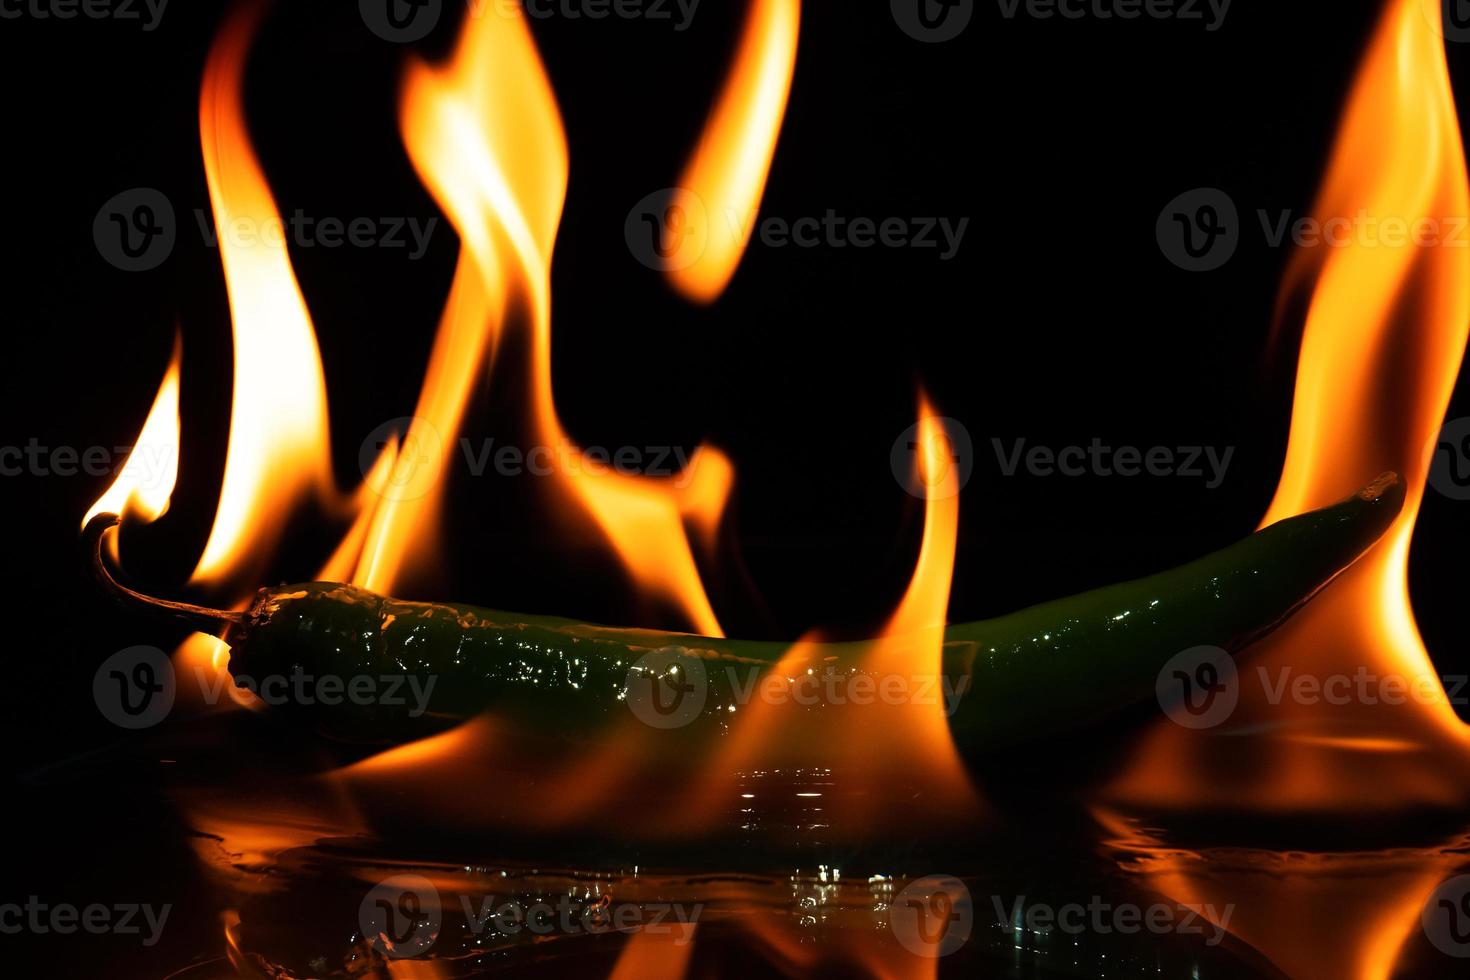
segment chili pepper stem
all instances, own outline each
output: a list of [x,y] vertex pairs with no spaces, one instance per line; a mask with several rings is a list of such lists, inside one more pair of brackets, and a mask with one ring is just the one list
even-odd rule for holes
[[83,541],[90,555],[94,575],[106,591],[125,606],[146,608],[187,622],[212,633],[222,624],[243,625],[247,619],[244,613],[214,609],[191,604],[162,599],[140,593],[117,581],[108,568],[102,553],[102,543],[107,531],[120,524],[120,516],[110,513],[99,513],[89,521],[83,531]]

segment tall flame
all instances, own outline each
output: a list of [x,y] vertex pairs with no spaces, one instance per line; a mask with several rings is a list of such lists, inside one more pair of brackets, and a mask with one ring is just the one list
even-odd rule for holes
[[[1247,652],[1240,666],[1239,703],[1224,728],[1194,732],[1163,721],[1151,731],[1127,771],[1104,794],[1116,805],[1150,811],[1190,807],[1351,814],[1463,805],[1470,785],[1470,739],[1452,709],[1417,630],[1406,583],[1409,546],[1426,485],[1430,451],[1456,381],[1470,328],[1470,252],[1457,237],[1470,210],[1470,189],[1441,37],[1430,20],[1440,13],[1417,0],[1390,0],[1351,92],[1315,214],[1320,222],[1354,230],[1336,244],[1297,254],[1287,276],[1286,294],[1310,289],[1287,455],[1280,484],[1263,524],[1327,504],[1375,473],[1392,468],[1404,476],[1408,493],[1402,514],[1377,545],[1277,632]],[[1169,894],[1240,905],[1234,930],[1294,975],[1375,979],[1392,975],[1399,949],[1418,921],[1418,910],[1449,865],[1443,851],[1420,854],[1324,855],[1244,854],[1259,865],[1238,873],[1168,854],[1144,867],[1152,885]],[[1388,681],[1415,697],[1391,696],[1387,686],[1348,698],[1271,696],[1267,680],[1302,676]],[[1296,913],[1313,902],[1335,910],[1329,917],[1302,917]],[[1390,221],[1411,234],[1389,237]]]
[[[200,98],[201,145],[232,318],[235,375],[226,465],[215,521],[192,581],[213,587],[250,574],[278,540],[293,509],[307,500],[331,496],[331,479],[326,390],[316,338],[284,241],[269,241],[267,229],[283,227],[279,212],[247,133],[242,89],[247,53],[260,13],[259,5],[245,5],[220,31],[207,62]],[[253,231],[247,236],[232,233],[237,227]]]
[[[293,270],[284,236],[272,238],[272,230],[283,227],[276,203],[249,138],[243,99],[246,59],[263,7],[244,4],[221,28],[208,58],[201,87],[199,116],[202,153],[231,313],[234,371],[226,465],[214,522],[190,582],[220,595],[219,602],[239,606],[256,587],[293,513],[312,502],[336,513],[344,508],[332,484],[326,388],[313,325]],[[228,647],[215,636],[194,632],[174,652],[176,670],[199,684],[180,688],[183,703],[258,706],[251,697],[228,682]],[[365,513],[365,489],[348,506],[348,513]],[[217,689],[229,696],[223,700],[208,696]]]
[[[941,682],[942,651],[958,536],[959,476],[945,429],[926,395],[920,399],[915,466],[926,494],[923,536],[911,580],[895,611],[866,652],[860,669],[879,683],[900,683],[906,695],[895,701],[836,703],[814,713],[791,701],[757,701],[741,709],[719,757],[710,766],[685,818],[696,826],[713,818],[713,809],[739,792],[730,782],[746,773],[794,763],[830,768],[848,793],[857,788],[858,810],[849,809],[854,799],[843,794],[822,801],[825,818],[849,827],[879,824],[885,815],[867,813],[872,798],[901,780],[912,797],[924,799],[926,812],[960,824],[978,814],[981,805],[953,743],[946,716],[946,693]],[[825,650],[813,637],[795,643],[771,673],[777,677],[796,678],[826,669]]]
[[[523,307],[531,326],[530,370],[535,437],[549,449],[578,451],[559,420],[552,391],[550,268],[568,180],[568,153],[556,99],[521,10],[495,6],[467,19],[454,53],[442,66],[413,62],[407,75],[401,109],[403,135],[416,168],[460,234],[464,248],[417,414],[423,426],[439,439],[441,459],[461,421],[471,382],[508,318]],[[652,480],[580,466],[556,472],[556,482],[595,520],[632,575],[647,591],[676,605],[698,631],[718,635],[721,629],[699,577],[686,523],[707,534],[724,508],[733,470],[716,450],[704,448],[694,458],[694,470],[677,480]],[[424,524],[431,519],[436,493],[388,502],[370,534],[355,578],[373,588],[388,589]]]
[[87,512],[82,522],[83,526],[99,513],[129,514],[149,523],[166,513],[177,480],[180,434],[179,401],[181,346],[176,338],[171,360],[158,389],[155,399],[128,457],[114,481]]
[[680,240],[670,262],[669,279],[683,294],[698,302],[710,303],[723,292],[737,269],[754,228],[754,216],[763,195],[785,113],[795,68],[800,22],[800,0],[753,0],[733,68],[669,205],[683,214]]
[[[922,486],[926,488],[925,519],[919,555],[908,588],[877,643],[868,665],[878,675],[900,675],[917,671],[926,676],[940,677],[943,644],[958,536],[960,476],[946,429],[926,396],[921,398],[915,463]],[[904,711],[899,720],[906,730],[894,733],[903,736],[917,757],[943,774],[949,785],[968,785],[951,739],[942,703],[937,703],[928,711]]]
[[495,349],[514,282],[542,283],[530,270],[548,269],[567,182],[568,155],[555,96],[523,17],[499,4],[468,18],[453,55],[442,67],[413,60],[406,74],[399,114],[404,141],[419,175],[450,216],[464,243],[415,414],[389,479],[398,492],[384,493],[352,580],[386,593],[435,539],[443,487],[442,474],[474,384]]
[[[1320,261],[1304,331],[1288,450],[1281,481],[1262,525],[1326,504],[1359,474],[1393,468],[1406,476],[1408,491],[1403,512],[1382,541],[1325,599],[1309,608],[1303,629],[1332,627],[1337,637],[1355,639],[1360,658],[1340,661],[1441,686],[1414,622],[1408,587],[1409,546],[1425,489],[1431,451],[1455,385],[1470,329],[1470,252],[1460,235],[1470,210],[1470,188],[1442,41],[1419,3],[1401,0],[1393,5],[1357,81],[1315,212],[1324,218],[1366,214],[1429,230],[1424,239],[1385,248],[1365,240],[1332,250]],[[1441,735],[1460,742],[1467,735],[1446,697],[1436,697],[1413,718],[1381,719],[1385,736],[1403,736],[1432,723]]]
[[[1392,0],[1352,90],[1316,213],[1320,221],[1355,222],[1361,230],[1340,244],[1297,259],[1285,286],[1311,289],[1286,464],[1265,523],[1332,502],[1371,475],[1390,468],[1404,475],[1408,494],[1402,514],[1376,547],[1275,634],[1250,652],[1232,727],[1258,728],[1264,735],[1223,740],[1251,754],[1255,762],[1224,779],[1219,765],[1193,765],[1188,756],[1208,751],[1218,760],[1222,740],[1161,724],[1121,786],[1125,794],[1160,803],[1226,801],[1277,808],[1397,807],[1462,800],[1466,733],[1450,706],[1414,623],[1407,587],[1407,552],[1426,483],[1430,447],[1447,407],[1470,330],[1470,252],[1451,237],[1470,210],[1470,190],[1442,43],[1415,0]],[[1277,677],[1286,669],[1323,678],[1334,675],[1402,678],[1411,689],[1433,693],[1404,703],[1269,703],[1260,676]],[[1395,243],[1363,222],[1364,216],[1382,224],[1388,219],[1435,232]],[[1256,739],[1278,742],[1265,751]]]

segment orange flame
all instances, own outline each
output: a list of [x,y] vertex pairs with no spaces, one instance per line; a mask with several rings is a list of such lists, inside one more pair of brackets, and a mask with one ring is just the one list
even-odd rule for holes
[[269,556],[294,508],[310,499],[324,500],[332,496],[326,391],[315,333],[283,240],[270,242],[268,229],[283,227],[279,212],[247,134],[242,93],[247,51],[259,18],[259,6],[247,5],[222,29],[207,62],[200,98],[201,145],[232,317],[235,374],[226,465],[215,522],[191,581],[210,586],[248,577]]
[[[811,699],[763,696],[761,684],[787,682],[828,669],[830,649],[811,639],[796,642],[761,682],[752,681],[754,698],[730,713],[727,733],[675,780],[667,770],[669,753],[656,751],[653,739],[678,736],[657,732],[628,715],[609,719],[608,732],[590,752],[514,732],[503,719],[483,715],[449,732],[386,751],[340,771],[342,782],[367,809],[396,808],[402,799],[433,800],[433,818],[455,828],[534,823],[548,833],[607,823],[610,812],[624,815],[628,833],[700,834],[724,828],[748,799],[760,795],[759,807],[774,807],[771,818],[818,839],[849,838],[903,821],[972,828],[983,810],[950,738],[940,664],[958,528],[958,471],[947,463],[952,452],[941,421],[925,398],[920,407],[918,467],[928,489],[923,537],[911,582],[880,637],[864,648],[858,668],[878,691],[898,688],[892,698],[850,696],[857,686],[811,710]],[[493,794],[465,794],[466,775],[498,787]],[[514,760],[535,760],[533,773],[523,773]],[[874,799],[894,799],[893,806],[874,807]]]
[[[248,49],[258,26],[261,7],[245,5],[222,27],[207,61],[199,98],[201,147],[231,312],[234,359],[234,380],[225,471],[214,523],[190,582],[222,594],[224,603],[240,606],[255,587],[292,514],[310,501],[335,512],[343,509],[331,480],[326,388],[312,322],[291,264],[284,237],[272,238],[272,230],[284,227],[272,194],[250,142],[244,116],[243,83]],[[184,703],[259,706],[252,696],[233,687],[227,672],[229,648],[217,637],[195,632],[174,651],[176,669],[199,684],[181,689]],[[348,513],[362,512],[366,498],[360,490]]]
[[[958,536],[960,473],[951,461],[955,453],[945,429],[926,396],[920,402],[916,460],[920,481],[926,489],[925,521],[920,550],[911,582],[874,651],[870,666],[880,674],[899,674],[917,669],[926,676],[940,677],[943,644]],[[912,744],[922,758],[941,767],[955,784],[964,784],[963,770],[951,740],[941,702],[931,711],[906,713],[912,732]]]
[[[1402,515],[1376,547],[1273,636],[1257,646],[1241,669],[1241,699],[1230,726],[1262,729],[1265,735],[1225,739],[1254,760],[1226,776],[1221,741],[1163,724],[1117,789],[1126,797],[1163,805],[1210,802],[1284,809],[1358,807],[1372,809],[1449,804],[1465,798],[1466,731],[1453,712],[1415,625],[1407,589],[1407,552],[1426,482],[1429,452],[1450,397],[1470,330],[1470,253],[1444,237],[1470,214],[1470,191],[1441,39],[1414,0],[1392,0],[1353,89],[1316,213],[1323,220],[1352,221],[1355,214],[1440,232],[1394,243],[1364,231],[1342,244],[1297,260],[1286,288],[1311,287],[1289,444],[1281,482],[1265,523],[1324,505],[1377,472],[1393,468],[1405,476],[1408,492]],[[1279,679],[1287,670],[1316,676],[1389,678],[1424,696],[1388,699],[1270,704],[1261,677]],[[1190,755],[1209,751],[1214,763],[1192,763]],[[1413,751],[1383,752],[1384,745]]]
[[[405,142],[418,172],[460,234],[464,248],[418,409],[405,443],[427,466],[427,477],[395,467],[395,478],[434,484],[420,493],[392,494],[374,518],[353,580],[387,592],[437,512],[437,472],[461,423],[471,385],[517,299],[532,322],[530,365],[535,436],[559,460],[580,452],[559,422],[552,391],[550,268],[568,177],[568,153],[555,96],[522,12],[493,6],[468,19],[454,53],[442,67],[413,62],[407,75],[400,115]],[[652,480],[581,466],[556,471],[555,480],[597,523],[635,580],[652,594],[678,606],[697,630],[718,636],[720,627],[701,581],[685,524],[710,537],[727,498],[733,470],[723,455],[708,447],[695,454],[692,471],[674,480]]]
[[[1470,773],[1467,732],[1451,707],[1415,624],[1407,586],[1407,554],[1427,479],[1429,455],[1456,380],[1470,328],[1470,253],[1453,238],[1470,212],[1470,189],[1442,42],[1430,19],[1440,15],[1418,0],[1391,0],[1352,89],[1315,214],[1353,232],[1334,245],[1295,256],[1285,291],[1310,290],[1285,470],[1263,524],[1327,504],[1377,472],[1393,468],[1405,477],[1408,493],[1402,514],[1377,545],[1290,621],[1241,658],[1238,703],[1226,728],[1193,732],[1164,722],[1151,731],[1127,770],[1104,794],[1121,808],[1170,809],[1189,807],[1352,814],[1464,805]],[[1309,856],[1247,852],[1251,866],[1238,873],[1172,853],[1140,868],[1165,893],[1239,903],[1242,913],[1233,929],[1294,976],[1387,978],[1426,898],[1451,861],[1436,848],[1422,853]],[[1351,697],[1292,696],[1280,681],[1307,674],[1322,688],[1333,678]],[[1301,916],[1309,906],[1332,907],[1328,917]],[[1357,697],[1356,678],[1380,685]],[[1411,233],[1389,240],[1389,220]]]
[[634,933],[625,945],[609,975],[609,980],[640,980],[644,977],[657,976],[674,980],[681,980],[686,974],[693,947],[696,928],[694,924],[682,923],[663,934],[644,931]]
[[443,67],[412,61],[406,76],[400,107],[402,136],[420,177],[451,217],[464,244],[413,420],[391,470],[375,489],[384,499],[374,518],[352,581],[386,593],[413,563],[427,560],[437,527],[444,472],[475,381],[494,352],[516,266],[526,270],[548,267],[566,183],[567,154],[556,100],[523,17],[495,5],[468,19],[455,51]]
[[[146,419],[123,467],[111,485],[88,510],[82,522],[83,527],[98,513],[128,514],[150,524],[168,510],[178,471],[180,431],[179,400],[181,345],[176,337],[170,362]],[[110,540],[116,544],[115,534]]]
[[669,205],[684,216],[683,234],[670,258],[669,277],[677,289],[695,302],[710,303],[724,291],[738,267],[754,227],[754,218],[768,178],[794,75],[800,22],[800,0],[753,0],[735,63]]
[[1388,980],[1404,943],[1420,928],[1420,909],[1436,887],[1460,862],[1455,853],[1459,841],[1447,841],[1438,846],[1338,853],[1313,851],[1278,852],[1247,848],[1184,849],[1166,846],[1150,833],[1131,826],[1116,813],[1102,809],[1094,812],[1105,831],[1118,836],[1109,841],[1123,869],[1145,876],[1150,888],[1204,912],[1230,910],[1229,923],[1215,922],[1267,955],[1288,976],[1302,978]]
[[[833,709],[809,713],[791,701],[756,702],[743,709],[718,762],[711,767],[700,797],[707,806],[727,801],[736,790],[727,784],[734,775],[790,762],[789,749],[815,747],[817,758],[798,761],[829,766],[843,779],[880,789],[900,777],[926,797],[926,811],[960,822],[974,817],[980,804],[951,738],[945,711],[947,695],[941,685],[942,650],[958,535],[959,472],[949,461],[953,451],[942,423],[926,396],[920,398],[916,464],[926,495],[924,527],[919,554],[909,585],[896,610],[865,654],[861,669],[882,684],[888,681],[904,691],[897,699],[837,705]],[[813,637],[795,643],[772,672],[776,677],[795,678],[826,669],[825,650]],[[851,825],[865,823],[856,813],[837,812],[831,818]],[[827,812],[844,809],[843,800],[827,800]],[[695,820],[707,820],[707,810],[692,814]]]

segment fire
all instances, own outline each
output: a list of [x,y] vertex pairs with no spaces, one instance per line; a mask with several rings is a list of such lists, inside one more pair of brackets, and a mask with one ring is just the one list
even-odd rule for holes
[[669,204],[670,221],[681,236],[670,259],[669,274],[672,283],[690,299],[710,303],[724,291],[741,260],[754,227],[754,215],[764,192],[794,74],[800,22],[800,0],[754,0],[731,74]]
[[[461,236],[463,250],[414,422],[405,438],[431,473],[442,467],[462,421],[471,386],[513,315],[529,320],[532,429],[537,441],[559,458],[581,453],[559,419],[552,390],[550,269],[568,178],[568,152],[556,99],[521,11],[494,7],[468,19],[455,50],[443,66],[414,62],[407,73],[400,113],[402,133],[415,167]],[[705,446],[692,459],[689,471],[672,480],[652,480],[581,465],[557,471],[554,482],[599,527],[635,580],[650,594],[675,605],[698,632],[720,636],[720,625],[701,581],[689,535],[689,526],[710,540],[728,498],[734,471],[722,453]],[[388,592],[435,518],[442,481],[427,477],[432,484],[424,493],[389,495],[373,520],[353,581]]]
[[326,390],[314,329],[283,241],[234,235],[233,228],[282,228],[280,215],[247,133],[242,95],[246,57],[261,8],[247,4],[220,32],[206,65],[200,100],[200,129],[203,158],[231,309],[235,374],[226,465],[215,521],[191,581],[215,588],[231,583],[251,590],[294,508],[312,500],[326,500],[332,495]]
[[[928,490],[922,539],[910,584],[879,638],[870,644],[858,669],[876,684],[899,681],[902,689],[897,699],[825,698],[817,709],[798,698],[753,698],[731,713],[728,730],[715,745],[691,750],[686,771],[671,772],[668,752],[658,752],[653,740],[678,736],[657,732],[629,713],[610,719],[606,736],[585,748],[521,734],[498,716],[482,716],[445,733],[391,749],[343,769],[337,776],[368,812],[394,815],[404,799],[431,800],[434,822],[460,829],[533,824],[547,832],[604,826],[614,813],[628,835],[693,836],[728,831],[744,810],[761,809],[792,832],[820,840],[853,838],[899,821],[922,820],[925,827],[960,826],[973,829],[984,810],[950,739],[940,665],[958,530],[958,475],[943,424],[926,398],[920,402],[917,466]],[[794,683],[828,668],[827,651],[811,636],[792,645],[766,679]],[[465,793],[465,785],[496,785],[493,794]],[[874,799],[892,800],[892,806],[875,807]]]
[[[215,595],[220,603],[239,607],[255,589],[289,518],[309,502],[337,514],[344,509],[331,483],[326,391],[314,330],[283,240],[270,241],[269,229],[283,227],[277,207],[249,140],[244,118],[243,81],[247,51],[258,25],[259,7],[245,7],[223,26],[207,61],[200,97],[201,147],[231,310],[235,371],[226,464],[215,521],[190,583]],[[166,511],[176,480],[179,452],[178,399],[181,350],[176,343],[174,357],[133,453],[143,465],[129,466],[86,514],[123,510],[151,521]],[[229,703],[249,704],[251,698],[228,683],[228,647],[215,637],[196,632],[182,642],[173,659],[183,676],[201,681],[199,689],[184,685],[179,696],[184,703],[205,701],[205,688],[225,691]],[[361,512],[366,498],[360,490],[349,511]]]
[[[958,534],[959,471],[950,462],[953,452],[944,428],[927,397],[920,398],[916,466],[926,493],[924,528],[918,557],[905,595],[867,653],[861,669],[881,682],[886,679],[902,684],[907,695],[894,702],[837,705],[813,713],[790,701],[752,703],[734,726],[719,761],[711,767],[699,798],[708,808],[691,812],[696,822],[711,819],[711,807],[729,800],[739,789],[728,785],[732,776],[782,765],[830,766],[842,781],[853,780],[876,795],[899,780],[910,784],[910,792],[923,795],[934,819],[965,821],[977,814],[980,804],[949,734],[944,691],[939,685],[943,642]],[[814,635],[793,645],[772,673],[792,680],[825,670],[823,651]],[[851,825],[867,822],[859,812],[844,812],[851,801],[838,798],[824,801],[833,819]],[[814,751],[810,757],[790,754],[795,746]]]
[[[262,8],[244,8],[224,25],[207,62],[200,98],[201,145],[232,316],[235,373],[225,471],[213,527],[190,582],[237,606],[257,586],[289,519],[308,505],[351,522],[341,543],[320,569],[320,577],[346,580],[388,593],[410,572],[435,557],[446,463],[476,381],[494,358],[498,341],[514,315],[530,320],[533,430],[541,443],[578,452],[556,414],[550,371],[550,263],[567,184],[568,158],[559,109],[524,17],[500,5],[468,19],[456,50],[444,65],[410,64],[399,112],[405,143],[421,177],[454,222],[464,246],[411,424],[384,449],[353,498],[343,502],[332,485],[326,387],[312,322],[283,241],[271,241],[260,230],[281,227],[280,214],[246,131],[242,91],[246,57]],[[678,478],[654,481],[585,467],[556,475],[562,492],[594,521],[643,589],[681,610],[693,628],[712,635],[722,632],[698,572],[690,536],[711,550],[733,481],[733,467],[720,451],[702,446]],[[124,509],[151,520],[164,512],[173,488],[178,456],[178,361],[166,376],[138,447],[170,463],[164,476],[144,488],[128,470],[89,510]],[[222,672],[227,652],[217,640],[202,635],[191,638],[179,651],[180,665]],[[740,135],[733,132],[723,142],[730,153],[741,153]]]
[[[947,433],[926,396],[920,402],[916,463],[922,484],[926,489],[925,521],[920,550],[911,582],[875,649],[871,667],[879,674],[900,674],[917,669],[927,676],[940,676],[942,649],[958,539],[959,470],[953,463],[954,452]],[[938,764],[956,786],[964,783],[963,769],[953,749],[941,703],[933,711],[908,713],[913,747],[921,758]]]
[[[1354,236],[1343,245],[1296,257],[1285,288],[1310,290],[1287,456],[1279,487],[1264,524],[1339,499],[1367,475],[1391,469],[1405,476],[1408,492],[1402,515],[1376,547],[1242,662],[1241,699],[1229,726],[1261,733],[1224,740],[1161,724],[1115,790],[1124,798],[1160,805],[1212,803],[1286,810],[1376,809],[1451,804],[1464,798],[1467,732],[1452,710],[1414,623],[1406,572],[1409,544],[1426,485],[1429,451],[1443,419],[1470,331],[1470,254],[1442,237],[1458,218],[1470,213],[1470,190],[1441,38],[1414,0],[1392,0],[1356,80],[1315,212],[1321,220],[1351,221],[1356,214],[1442,232],[1394,243],[1383,237]],[[1261,677],[1280,678],[1286,670],[1318,676],[1389,678],[1427,696],[1354,704],[1269,702]],[[1238,768],[1221,760],[1236,748],[1253,761]]]
[[1149,887],[1179,902],[1203,908],[1232,909],[1229,931],[1269,956],[1286,976],[1383,980],[1391,977],[1401,948],[1419,927],[1420,908],[1439,883],[1458,866],[1455,839],[1432,846],[1356,852],[1280,852],[1246,848],[1185,849],[1166,846],[1152,834],[1132,826],[1117,814],[1100,809],[1095,815],[1112,838],[1123,869],[1146,877]]
[[666,933],[636,932],[629,938],[609,976],[609,980],[637,980],[650,976],[677,978],[685,977],[690,957],[693,952],[696,928],[696,924],[678,924]]
[[[1398,470],[1410,488],[1402,516],[1376,548],[1252,654],[1242,668],[1401,678],[1431,695],[1421,703],[1277,704],[1249,683],[1228,729],[1202,733],[1160,723],[1094,812],[1131,870],[1179,900],[1241,905],[1233,930],[1292,973],[1387,978],[1424,899],[1454,861],[1439,850],[1289,856],[1240,849],[1227,857],[1172,850],[1136,831],[1121,812],[1191,807],[1336,814],[1464,804],[1470,736],[1452,711],[1415,626],[1405,568],[1432,447],[1470,334],[1470,258],[1447,243],[1356,241],[1296,257],[1286,290],[1310,292],[1287,457],[1265,524],[1333,501],[1381,470]],[[230,302],[235,370],[228,453],[215,521],[190,583],[237,607],[257,584],[292,516],[313,504],[349,526],[319,574],[390,594],[437,555],[448,461],[477,383],[491,371],[511,331],[524,333],[532,436],[559,458],[581,453],[559,416],[552,383],[550,274],[571,166],[556,96],[520,9],[488,4],[471,16],[444,63],[411,62],[404,80],[399,123],[414,167],[460,235],[461,252],[412,421],[391,439],[350,501],[332,486],[326,388],[312,321],[283,243],[244,244],[231,229],[280,227],[279,211],[246,132],[242,93],[245,59],[261,8],[251,6],[227,22],[208,60],[199,104],[203,157]],[[919,818],[971,826],[982,807],[949,736],[944,697],[813,711],[758,700],[733,712],[721,743],[672,785],[644,750],[658,734],[629,715],[593,748],[552,744],[488,714],[445,733],[361,760],[323,781],[332,798],[393,819],[412,806],[416,820],[555,831],[618,824],[628,837],[726,830],[767,793],[825,841],[873,830],[877,799],[913,800]],[[1470,213],[1470,189],[1442,45],[1418,0],[1391,0],[1353,89],[1316,211],[1322,221],[1363,214],[1446,230]],[[687,298],[710,303],[726,289],[743,256],[767,182],[792,83],[800,24],[800,0],[753,0],[734,64],[670,207],[705,218],[688,226],[669,278]],[[695,631],[724,635],[695,558],[712,552],[735,476],[722,452],[703,445],[677,478],[649,479],[583,465],[555,471],[548,485],[599,530],[643,592],[675,608]],[[927,492],[922,537],[910,584],[860,666],[865,674],[937,682],[958,537],[958,477],[942,421],[926,397],[920,400],[916,467]],[[151,522],[167,510],[180,458],[178,345],[133,452],[148,467],[126,468],[86,515],[113,509]],[[687,971],[694,928],[677,945],[640,935],[624,948],[615,975]],[[176,654],[184,675],[225,679],[226,647],[217,638],[195,633]],[[772,673],[791,682],[821,670],[826,652],[813,634],[792,645]],[[876,973],[934,976],[937,962],[894,961],[868,934],[853,947]],[[800,965],[816,962],[805,937],[758,923],[754,936]],[[259,840],[259,855],[323,835],[315,824]],[[238,915],[225,922],[234,961],[244,963]],[[1354,938],[1322,955],[1316,935],[1342,936],[1345,918]],[[1334,909],[1331,916],[1283,915],[1316,905]]]
[[371,523],[352,581],[385,593],[417,562],[429,561],[437,534],[444,470],[474,385],[492,356],[507,313],[513,280],[531,281],[523,271],[547,267],[562,204],[568,163],[558,106],[523,18],[500,5],[470,18],[449,61],[441,67],[414,60],[406,74],[400,106],[400,127],[411,158],[421,178],[453,220],[464,244],[414,416],[386,482],[375,486],[383,500]]
[[[1470,189],[1441,37],[1420,0],[1391,0],[1352,88],[1315,214],[1349,228],[1363,216],[1413,229],[1406,241],[1360,231],[1340,245],[1296,255],[1283,292],[1309,296],[1285,467],[1263,524],[1339,499],[1366,476],[1391,468],[1404,476],[1408,491],[1402,514],[1377,545],[1277,632],[1249,651],[1240,664],[1240,702],[1224,728],[1192,732],[1165,722],[1153,729],[1126,771],[1103,795],[1121,811],[1195,808],[1351,815],[1463,805],[1470,768],[1466,729],[1454,714],[1417,630],[1407,587],[1407,559],[1433,447],[1459,371],[1470,327],[1470,255],[1445,237],[1470,211]],[[1231,855],[1167,851],[1122,830],[1124,852],[1148,854],[1133,867],[1166,894],[1241,908],[1232,929],[1292,975],[1386,979],[1428,896],[1454,861],[1447,850],[1310,855],[1239,851]],[[1401,694],[1347,699],[1272,697],[1265,679],[1287,674],[1390,680]],[[1123,819],[1102,809],[1103,825],[1119,831]],[[1315,907],[1333,910],[1319,918],[1301,912]]]
[[[99,513],[128,514],[150,524],[166,512],[177,480],[180,436],[179,399],[181,344],[176,338],[172,356],[145,422],[121,471],[112,484],[87,512],[82,522],[83,526]],[[115,547],[116,535],[111,539]]]

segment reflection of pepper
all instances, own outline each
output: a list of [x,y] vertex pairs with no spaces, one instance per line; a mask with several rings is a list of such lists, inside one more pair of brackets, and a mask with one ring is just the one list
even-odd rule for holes
[[[680,739],[722,728],[743,693],[791,649],[789,645],[596,626],[568,620],[384,598],[349,585],[316,582],[261,590],[246,613],[226,612],[146,597],[113,581],[101,557],[101,539],[118,518],[101,514],[86,527],[100,578],[113,594],[215,630],[223,622],[237,684],[275,675],[341,678],[336,706],[314,699],[284,706],[338,738],[396,742],[488,709],[532,728],[572,737],[596,737],[627,716],[632,684],[642,678],[651,691],[670,681],[659,709],[698,686],[699,710],[680,724]],[[1028,608],[996,619],[946,628],[940,682],[959,696],[949,724],[962,753],[1081,725],[1151,697],[1160,668],[1178,652],[1205,644],[1237,651],[1284,620],[1372,544],[1400,511],[1405,489],[1396,475],[1386,474],[1342,502],[1274,524],[1222,550],[1168,572]],[[863,672],[870,641],[804,645],[812,671]],[[351,697],[355,677],[383,696],[385,679],[413,677],[423,691],[434,678],[427,714],[408,697]],[[787,659],[782,673],[799,674],[807,665]]]

